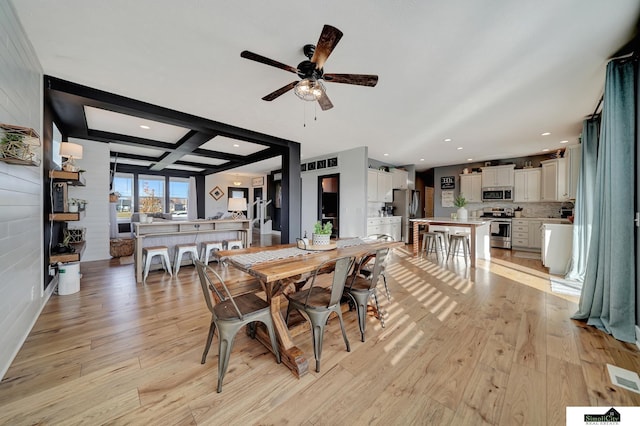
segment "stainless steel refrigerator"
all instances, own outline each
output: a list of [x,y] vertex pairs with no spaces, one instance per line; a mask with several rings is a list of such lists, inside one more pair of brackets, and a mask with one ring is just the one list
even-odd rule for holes
[[393,198],[394,214],[402,217],[402,240],[406,243],[412,243],[412,227],[409,219],[418,217],[418,213],[420,208],[420,194],[418,191],[406,189],[393,189]]

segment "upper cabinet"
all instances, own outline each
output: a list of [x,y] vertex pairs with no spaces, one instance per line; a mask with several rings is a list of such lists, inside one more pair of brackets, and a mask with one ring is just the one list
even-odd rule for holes
[[368,201],[379,202],[393,202],[393,178],[392,173],[382,171],[374,169],[368,169],[367,196]]
[[565,151],[565,157],[567,161],[567,178],[568,198],[575,201],[577,190],[577,183],[580,171],[581,161],[581,144],[568,146]]
[[482,187],[491,187],[514,186],[514,174],[515,164],[506,165],[486,167],[482,167]]
[[460,191],[461,195],[465,198],[468,203],[482,202],[482,175],[478,173],[474,173],[470,174],[460,174]]
[[397,168],[392,170],[392,175],[393,189],[408,189],[408,173],[406,170],[398,169]]
[[567,158],[555,158],[557,159],[546,160],[541,162],[542,168],[542,178],[541,201],[566,201],[570,198],[567,189]]
[[541,168],[531,168],[529,169],[520,169],[514,171],[514,202],[540,202]]

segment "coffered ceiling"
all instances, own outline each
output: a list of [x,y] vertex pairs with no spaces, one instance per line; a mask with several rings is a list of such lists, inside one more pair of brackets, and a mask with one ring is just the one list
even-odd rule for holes
[[[47,75],[184,114],[196,123],[167,119],[152,108],[145,114],[127,118],[134,111],[97,104],[83,109],[88,129],[110,145],[121,161],[149,163],[144,167],[171,167],[207,173],[242,164],[241,157],[261,161],[249,171],[266,171],[275,166],[273,140],[300,142],[303,159],[364,145],[369,146],[369,156],[395,165],[416,164],[418,170],[436,166],[530,155],[561,147],[561,141],[577,143],[583,118],[593,112],[602,94],[606,62],[634,37],[640,13],[638,0],[549,0],[351,1],[223,1],[125,0],[15,0],[11,1]],[[335,107],[323,112],[316,103],[302,101],[291,91],[268,103],[260,98],[298,78],[289,72],[239,57],[245,49],[294,67],[305,58],[301,47],[316,42],[325,23],[339,28],[344,35],[325,64],[325,73],[377,74],[380,80],[375,88],[326,82],[326,92]],[[219,132],[221,128],[241,129],[254,138]],[[193,133],[195,125],[207,130]],[[109,140],[109,135],[127,135]]]

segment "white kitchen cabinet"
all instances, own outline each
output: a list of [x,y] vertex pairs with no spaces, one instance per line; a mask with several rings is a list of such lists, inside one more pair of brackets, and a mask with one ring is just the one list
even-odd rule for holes
[[393,202],[393,186],[392,175],[391,173],[373,169],[368,169],[367,194],[367,200],[377,202]]
[[367,219],[367,235],[384,234],[392,236],[396,242],[401,240],[401,222],[402,218],[399,216],[393,216],[391,217],[371,217]]
[[569,199],[569,195],[567,189],[567,177],[566,158],[558,158],[556,159],[546,160],[541,162],[542,168],[542,172],[541,201],[565,201]]
[[529,248],[533,249],[540,250],[542,245],[541,240],[541,235],[542,221],[538,220],[531,220],[528,225],[529,231]]
[[577,190],[577,183],[580,171],[581,161],[581,144],[575,144],[567,147],[565,151],[565,157],[567,160],[567,178],[568,198],[575,201]]
[[542,246],[542,257],[543,265],[549,268],[549,274],[561,274],[565,273],[572,254],[572,245],[573,225],[569,224],[558,224],[544,223],[542,226],[541,236]]
[[392,177],[393,189],[408,189],[408,171],[396,168],[392,170]]
[[541,168],[533,168],[531,169],[522,169],[514,171],[514,202],[539,202],[540,198]]
[[460,174],[460,192],[462,196],[466,199],[468,203],[482,202],[482,175],[478,173],[471,174]]
[[515,165],[512,164],[508,165],[485,167],[482,168],[482,187],[491,187],[514,186],[514,173]]
[[517,249],[537,251],[541,250],[541,230],[542,220],[538,219],[513,219],[512,224],[512,248]]

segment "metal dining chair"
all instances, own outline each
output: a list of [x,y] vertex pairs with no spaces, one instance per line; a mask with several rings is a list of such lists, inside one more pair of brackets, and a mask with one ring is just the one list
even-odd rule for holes
[[[376,286],[385,262],[389,252],[389,248],[382,248],[363,256],[360,263],[354,270],[352,277],[350,277],[344,290],[344,294],[351,298],[356,307],[361,335],[361,341],[365,342],[366,315],[369,298],[373,296],[381,325],[384,327],[384,319],[380,310],[376,294]],[[363,264],[368,262],[372,256],[375,256],[374,267],[370,274],[364,275],[360,272]]]
[[[311,325],[316,365],[316,372],[320,371],[321,356],[324,332],[329,316],[333,311],[337,314],[347,351],[350,352],[350,345],[345,330],[340,303],[347,277],[355,261],[355,257],[343,257],[338,259],[326,261],[319,265],[312,276],[309,288],[290,294],[285,295],[289,302],[285,322],[288,322],[289,315],[292,309],[296,309],[307,317]],[[325,271],[335,263],[331,288],[316,286],[316,280],[320,271]]]
[[[210,327],[204,352],[202,357],[201,364],[205,363],[215,330],[218,329],[219,339],[218,366],[218,377],[217,392],[221,393],[223,379],[226,372],[234,339],[237,333],[243,326],[248,325],[251,332],[251,337],[255,337],[255,322],[262,322],[267,328],[270,338],[272,347],[278,363],[281,361],[278,345],[270,310],[269,304],[253,293],[249,293],[233,297],[222,279],[217,272],[200,260],[196,260],[196,267],[207,306],[212,314]],[[218,282],[217,286],[212,277]],[[215,293],[215,298],[211,296]]]
[[[386,295],[388,300],[391,301],[391,296],[387,281],[386,272],[386,262],[382,264],[382,268],[380,272],[380,276],[382,277],[385,289]],[[368,236],[367,239],[373,239],[381,241],[396,241],[391,235],[385,234],[374,234]],[[373,272],[371,267],[368,265],[360,269],[361,273],[366,276],[370,275]],[[368,260],[365,264],[369,263]]]

